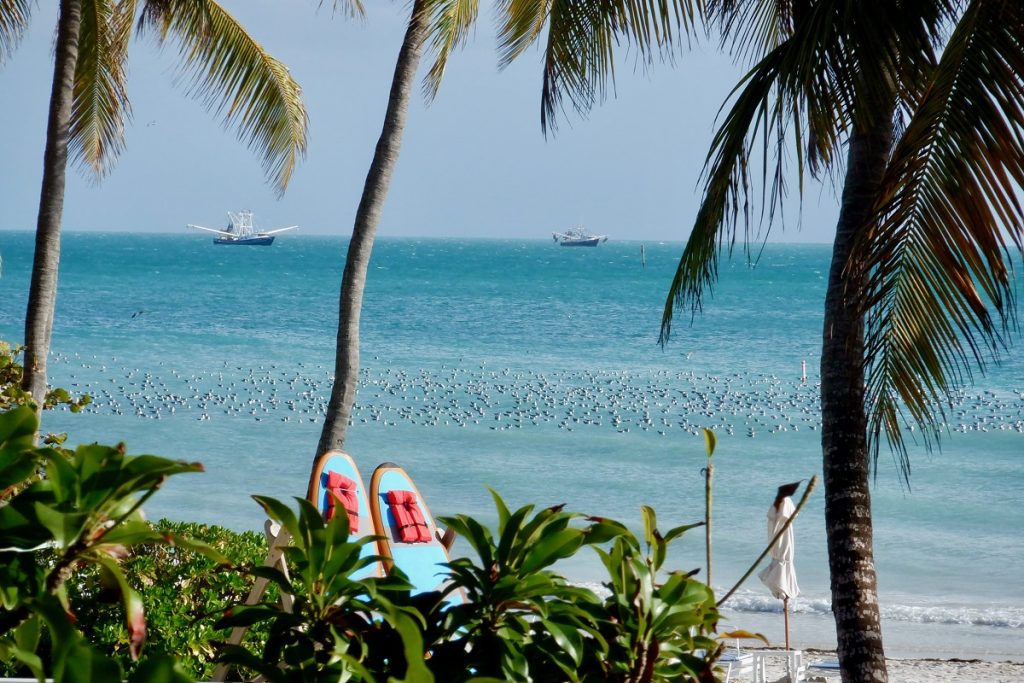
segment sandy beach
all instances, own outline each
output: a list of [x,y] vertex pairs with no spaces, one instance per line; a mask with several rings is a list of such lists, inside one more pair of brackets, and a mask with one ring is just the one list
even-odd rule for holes
[[[893,658],[887,660],[889,683],[1019,683],[1024,680],[1024,663],[1006,661],[1000,662],[975,659],[905,659]],[[807,650],[804,654],[809,665],[806,680],[815,683],[835,683],[841,680],[838,671],[813,668],[813,663],[823,661],[835,661],[835,653],[831,651]],[[767,670],[767,681],[785,680],[785,673],[781,660],[777,658],[770,658]]]
[[1024,664],[1013,662],[993,662],[978,660],[961,660],[957,659],[941,660],[930,659],[920,660],[896,660],[888,660],[889,672],[889,680],[894,683],[956,682],[961,683],[1015,683],[1024,680]]

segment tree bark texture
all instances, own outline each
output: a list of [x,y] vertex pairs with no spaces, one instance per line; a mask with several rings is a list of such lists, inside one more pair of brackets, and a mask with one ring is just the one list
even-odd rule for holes
[[428,31],[427,17],[423,8],[423,0],[416,0],[396,65],[383,127],[366,180],[356,215],[342,280],[339,301],[339,322],[336,353],[335,378],[316,456],[329,450],[342,449],[356,395],[360,369],[359,340],[360,317],[367,272],[374,240],[393,171],[397,163],[410,100]]
[[826,528],[831,580],[832,606],[837,629],[838,653],[844,683],[863,682],[885,683],[887,679],[876,586],[870,492],[870,468],[865,399],[864,324],[863,294],[866,273],[852,258],[854,245],[869,224],[892,141],[892,117],[880,116],[877,123],[854,130],[849,143],[848,163],[825,303],[821,379],[822,438]]
[[65,181],[72,109],[74,80],[78,54],[78,44],[81,22],[81,0],[61,0],[55,55],[54,75],[51,94],[33,264],[26,315],[23,388],[30,393],[36,404],[37,413],[41,412],[47,390],[47,362],[50,346],[56,300],[60,254],[60,235],[65,189]]

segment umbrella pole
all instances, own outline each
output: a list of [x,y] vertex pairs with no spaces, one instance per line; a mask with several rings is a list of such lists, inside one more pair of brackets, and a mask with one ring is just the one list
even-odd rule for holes
[[785,639],[785,648],[788,652],[790,650],[789,627],[788,602],[788,597],[783,599],[784,603],[784,617]]

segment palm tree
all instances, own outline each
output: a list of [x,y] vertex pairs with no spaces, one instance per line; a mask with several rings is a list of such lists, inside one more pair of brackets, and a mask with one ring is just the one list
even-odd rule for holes
[[[423,89],[428,101],[436,96],[450,55],[465,39],[478,14],[478,0],[415,0],[393,77],[385,119],[357,210],[339,295],[339,321],[336,347],[335,378],[316,454],[343,447],[357,391],[359,367],[359,322],[368,266],[379,221],[400,148],[408,108],[419,63],[427,43],[436,56],[426,76]],[[500,30],[502,67],[508,64],[543,35],[545,27],[549,29],[544,71],[544,103],[541,114],[542,129],[553,124],[563,88],[582,111],[604,93],[604,84],[611,68],[612,44],[616,37],[624,36],[646,52],[672,44],[674,25],[688,24],[694,15],[692,0],[673,0],[665,5],[666,16],[659,15],[648,4],[634,0],[609,3],[552,3],[548,0],[502,0],[497,4],[503,20]]]
[[357,210],[346,259],[339,296],[339,321],[336,345],[335,378],[316,455],[343,446],[356,396],[360,363],[359,347],[360,317],[367,272],[374,241],[393,172],[397,162],[417,71],[428,39],[437,56],[424,82],[424,92],[429,100],[435,96],[442,80],[448,56],[465,38],[477,15],[477,0],[414,0],[403,42],[397,60],[384,121]]
[[[769,226],[784,195],[785,159],[792,146],[801,174],[845,174],[825,304],[821,373],[822,444],[828,550],[839,656],[844,681],[886,681],[873,555],[869,476],[884,438],[906,478],[911,471],[900,425],[909,419],[923,428],[929,446],[940,436],[942,409],[976,364],[983,370],[987,351],[998,351],[1014,318],[1010,249],[1024,246],[1024,210],[1018,200],[1024,181],[1024,96],[1019,75],[1024,67],[1024,7],[1016,0],[935,0],[928,2],[865,3],[834,0],[759,2],[715,0],[707,8],[727,39],[756,49],[758,60],[739,86],[707,157],[705,194],[665,304],[661,341],[668,340],[673,312],[679,305],[696,310],[717,276],[717,260],[741,227],[749,240],[753,221],[747,200],[765,188]],[[750,169],[764,163],[760,183]],[[839,155],[846,144],[845,169]]]
[[[24,386],[41,410],[46,397],[47,367],[56,298],[66,168],[69,154],[101,177],[124,147],[124,124],[131,110],[125,88],[127,49],[139,4],[134,0],[61,0],[32,276],[26,314]],[[142,0],[137,33],[153,33],[161,45],[171,36],[177,41],[185,70],[193,71],[193,93],[218,112],[224,112],[226,124],[237,126],[241,138],[262,155],[264,168],[280,193],[284,192],[299,157],[305,153],[307,121],[298,86],[284,65],[273,58],[215,0]],[[10,53],[28,24],[31,6],[27,0],[0,0],[0,57]]]

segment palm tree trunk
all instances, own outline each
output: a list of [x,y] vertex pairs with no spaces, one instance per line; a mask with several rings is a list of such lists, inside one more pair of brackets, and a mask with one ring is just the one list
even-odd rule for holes
[[851,133],[848,164],[825,303],[823,349],[821,359],[821,396],[823,463],[826,527],[831,579],[832,605],[836,626],[843,683],[858,682],[886,683],[887,677],[876,588],[869,479],[870,467],[865,410],[864,367],[864,313],[862,302],[865,274],[851,258],[855,243],[869,223],[892,140],[891,110],[889,116],[879,116],[877,123]]
[[398,158],[412,91],[427,35],[427,17],[423,8],[423,0],[416,0],[396,65],[383,127],[366,180],[356,216],[341,285],[339,301],[339,324],[337,337],[335,379],[318,448],[317,455],[343,446],[357,390],[359,367],[359,338],[360,316],[367,271],[376,232],[392,175]]
[[23,388],[31,394],[38,414],[42,409],[47,389],[47,361],[50,345],[57,290],[61,221],[64,201],[67,155],[81,20],[81,0],[61,0],[55,56],[54,74],[51,94],[33,266],[26,315]]

